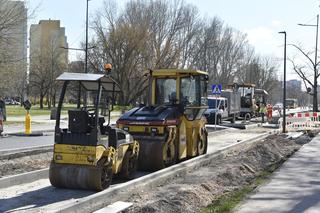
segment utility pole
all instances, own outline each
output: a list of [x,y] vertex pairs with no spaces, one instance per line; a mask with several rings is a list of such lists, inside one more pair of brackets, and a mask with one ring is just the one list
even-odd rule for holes
[[284,133],[286,133],[286,38],[287,36],[286,31],[282,31],[278,33],[284,34],[284,69],[283,86],[283,114],[282,131]]
[[[85,73],[88,73],[88,4],[90,0],[86,0],[86,35],[85,52]],[[87,104],[87,97],[88,95],[86,91],[84,94],[84,105],[86,108]],[[79,90],[81,89],[79,84]]]

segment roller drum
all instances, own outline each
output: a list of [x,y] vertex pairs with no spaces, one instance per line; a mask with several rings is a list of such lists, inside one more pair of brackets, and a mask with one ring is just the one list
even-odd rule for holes
[[163,146],[165,142],[159,141],[153,141],[139,140],[140,148],[139,152],[138,165],[139,170],[148,171],[154,171],[159,170],[165,168],[165,164],[163,158]]
[[60,188],[64,188],[85,189],[92,190],[101,191],[108,187],[111,183],[112,179],[112,169],[105,166],[88,166],[84,165],[62,164],[57,164],[52,161],[50,165],[49,176],[50,181],[53,186]]

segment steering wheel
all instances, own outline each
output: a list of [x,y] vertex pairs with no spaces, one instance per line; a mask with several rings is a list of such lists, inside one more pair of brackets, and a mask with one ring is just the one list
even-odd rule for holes
[[82,106],[81,111],[87,111],[89,116],[89,118],[93,118],[95,115],[95,108],[91,108],[83,107]]
[[95,109],[93,108],[89,108],[91,109],[87,109],[87,110],[89,117],[93,118],[95,115]]

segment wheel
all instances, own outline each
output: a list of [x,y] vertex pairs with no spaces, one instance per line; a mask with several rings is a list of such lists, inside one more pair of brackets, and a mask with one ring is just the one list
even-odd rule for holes
[[222,119],[220,115],[217,116],[217,120],[216,124],[218,124],[218,125],[222,123]]
[[231,123],[235,123],[236,117],[234,113],[231,119]]
[[112,181],[112,175],[113,177],[112,171],[112,167],[110,166],[105,166],[101,168],[102,172],[101,170],[101,187],[97,189],[101,191],[109,187]]
[[130,149],[130,151],[128,150],[125,155],[123,159],[122,166],[120,174],[121,177],[125,179],[133,179],[135,173],[137,169],[137,158],[136,156],[132,156],[132,152]]
[[203,135],[198,141],[197,147],[198,155],[198,156],[201,155],[206,154],[207,150],[207,134],[205,131]]
[[245,121],[249,121],[251,118],[251,117],[250,113],[246,113],[245,116]]
[[165,167],[171,166],[172,165],[176,163],[177,158],[175,145],[172,143],[165,143],[163,146],[163,159]]

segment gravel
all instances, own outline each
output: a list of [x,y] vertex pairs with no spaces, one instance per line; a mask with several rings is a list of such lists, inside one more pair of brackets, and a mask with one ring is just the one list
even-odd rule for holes
[[256,177],[260,175],[262,171],[268,170],[272,166],[281,164],[304,144],[309,142],[312,138],[306,134],[296,139],[286,139],[284,135],[272,135],[254,145],[238,151],[229,152],[213,164],[189,173],[183,177],[178,177],[174,180],[163,185],[155,187],[151,190],[145,191],[138,191],[127,201],[135,204],[126,212],[198,212],[202,210],[222,195],[240,188],[253,182]]
[[39,154],[35,154],[17,158],[6,159],[0,160],[0,178],[2,177],[14,175],[22,173],[41,169],[48,168],[50,164],[50,162],[52,158],[52,152],[50,151],[51,152],[47,152]]

